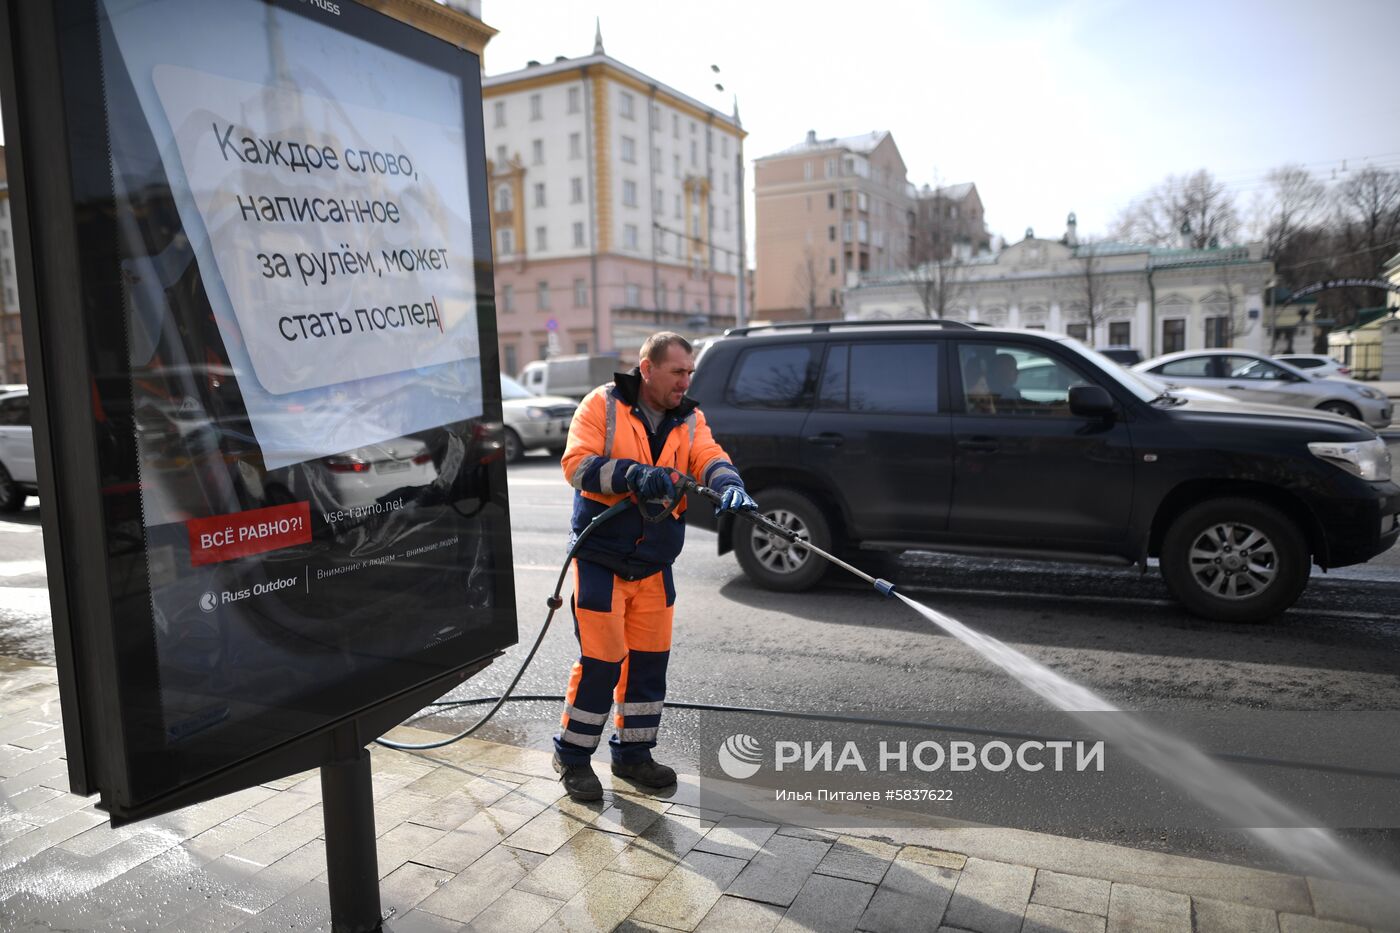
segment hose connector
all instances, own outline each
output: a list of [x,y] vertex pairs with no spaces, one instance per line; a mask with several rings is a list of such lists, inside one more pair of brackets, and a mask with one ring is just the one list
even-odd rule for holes
[[874,581],[874,587],[883,595],[888,598],[893,597],[895,588],[894,584],[882,578],[879,578]]
[[550,596],[546,601],[548,606],[551,610],[556,611],[562,608],[563,602],[562,598],[555,596]]

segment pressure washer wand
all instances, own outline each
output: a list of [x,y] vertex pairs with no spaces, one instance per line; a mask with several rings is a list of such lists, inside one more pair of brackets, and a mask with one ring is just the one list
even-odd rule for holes
[[[893,597],[895,584],[868,574],[814,545],[795,531],[780,524],[757,510],[745,509],[736,512],[767,532],[778,536],[809,551],[871,584],[884,596]],[[720,493],[701,484],[685,474],[681,474],[676,483],[679,492],[693,491],[718,506],[722,498]]]

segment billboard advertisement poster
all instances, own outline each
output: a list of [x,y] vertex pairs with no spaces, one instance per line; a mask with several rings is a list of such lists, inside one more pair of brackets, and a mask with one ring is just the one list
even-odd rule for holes
[[92,526],[102,543],[113,630],[99,639],[77,634],[74,645],[110,639],[114,656],[104,742],[121,741],[117,753],[92,756],[121,763],[100,783],[115,811],[136,813],[148,802],[489,659],[516,639],[481,120],[479,59],[353,3],[318,4],[289,0],[66,0],[59,4],[59,68],[71,106],[63,115],[72,179],[80,310],[70,329],[87,349],[84,375],[45,374],[49,396],[92,398],[95,464],[54,463],[54,471],[95,470],[102,512]]

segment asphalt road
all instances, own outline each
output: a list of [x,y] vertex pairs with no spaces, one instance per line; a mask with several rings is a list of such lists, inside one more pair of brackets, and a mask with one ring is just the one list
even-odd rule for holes
[[[1170,602],[1156,572],[913,554],[901,558],[894,574],[901,591],[995,637],[1124,709],[1157,711],[1366,710],[1400,711],[1400,548],[1364,565],[1314,576],[1299,604],[1271,626],[1225,625],[1195,619]],[[669,700],[751,707],[836,712],[976,725],[995,713],[1040,712],[1050,708],[1006,672],[896,601],[885,600],[862,583],[837,579],[804,594],[777,594],[759,589],[744,578],[732,556],[716,556],[714,535],[693,530],[675,572],[679,597],[669,681]],[[493,695],[503,690],[533,642],[565,554],[570,493],[551,457],[533,456],[509,469],[520,644],[448,698]],[[0,653],[51,662],[53,656],[37,499],[25,511],[0,521]],[[1066,829],[1067,834],[1260,865],[1282,864],[1238,833],[1135,827],[1111,821]],[[560,694],[577,649],[567,609],[560,613],[516,690],[517,694]],[[559,720],[557,702],[513,702],[476,735],[481,738],[546,749]],[[667,712],[659,756],[689,772],[715,752],[709,737],[722,713]],[[1400,863],[1400,841],[1393,831],[1352,832],[1353,842],[1394,864]],[[475,719],[468,709],[439,712],[426,724],[454,731]],[[1400,431],[1387,437],[1400,460]]]

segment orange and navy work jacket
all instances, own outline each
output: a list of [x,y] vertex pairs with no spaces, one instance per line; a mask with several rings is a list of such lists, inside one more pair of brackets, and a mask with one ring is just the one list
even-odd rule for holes
[[[691,475],[702,484],[719,491],[743,482],[714,436],[696,402],[686,396],[677,407],[666,412],[653,433],[640,407],[641,375],[635,368],[630,374],[616,373],[615,382],[595,389],[584,400],[574,415],[562,463],[563,473],[575,490],[571,544],[595,516],[628,495],[627,471],[636,464],[661,466]],[[640,580],[671,565],[684,546],[684,500],[659,522],[644,521],[638,508],[627,509],[611,518],[588,535],[577,557],[603,565],[625,580]]]

